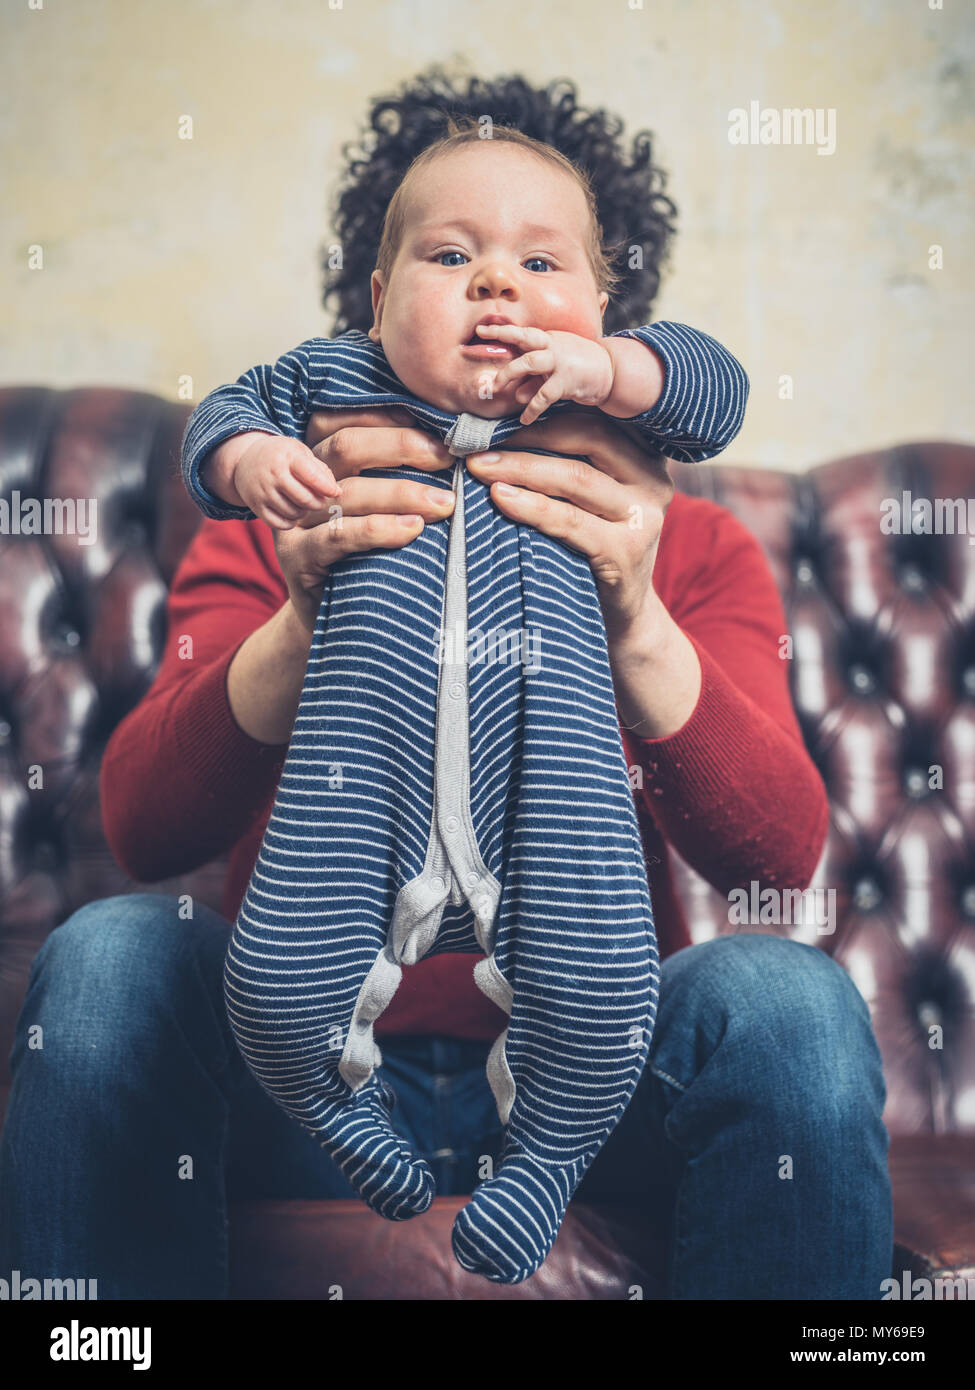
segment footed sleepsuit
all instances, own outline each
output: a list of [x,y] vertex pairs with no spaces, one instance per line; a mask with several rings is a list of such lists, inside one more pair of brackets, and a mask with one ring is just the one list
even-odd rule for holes
[[[354,553],[329,568],[292,735],[264,840],[231,936],[224,976],[228,1015],[242,1055],[261,1084],[327,1150],[365,1201],[384,1216],[399,1220],[425,1211],[434,1196],[432,1174],[390,1126],[393,1092],[375,1070],[382,1059],[372,1031],[407,966],[434,952],[484,952],[473,972],[480,988],[510,1016],[488,1059],[488,1075],[506,1135],[496,1174],[482,1181],[454,1223],[453,1249],[460,1264],[498,1282],[517,1282],[537,1269],[551,1248],[572,1192],[625,1109],[648,1056],[657,1003],[658,958],[645,865],[618,725],[605,632],[588,559],[556,540],[502,515],[462,460],[522,428],[518,417],[453,416],[409,394],[369,335],[354,329],[334,340],[316,338],[208,395],[189,418],[181,463],[190,494],[210,517],[254,519],[251,510],[226,504],[203,488],[198,472],[207,453],[229,436],[253,429],[302,438],[314,409],[401,405],[444,440],[455,460],[448,474],[405,468],[368,470],[363,476],[404,476],[455,490],[455,510],[400,549]],[[653,409],[627,422],[654,451],[693,462],[718,453],[740,429],[749,384],[738,362],[715,340],[683,325],[662,322],[621,334],[648,342],[666,363],[664,391]],[[564,400],[545,413],[581,407]]]

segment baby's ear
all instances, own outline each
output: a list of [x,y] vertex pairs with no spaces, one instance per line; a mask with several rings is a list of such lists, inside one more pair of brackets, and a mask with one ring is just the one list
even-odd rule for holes
[[368,331],[368,336],[375,342],[380,342],[379,335],[382,315],[384,291],[384,277],[380,270],[374,268],[370,280],[371,303],[374,316],[374,324]]

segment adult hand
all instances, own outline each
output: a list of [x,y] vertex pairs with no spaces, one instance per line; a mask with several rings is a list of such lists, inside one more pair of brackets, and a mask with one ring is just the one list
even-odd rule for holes
[[312,634],[320,605],[324,579],[331,565],[350,553],[378,548],[400,548],[419,535],[426,520],[439,520],[451,513],[454,503],[452,492],[403,478],[360,478],[362,470],[408,466],[431,471],[444,469],[452,459],[445,445],[415,424],[414,417],[401,408],[316,411],[306,429],[305,444],[328,465],[341,488],[341,496],[326,508],[308,513],[291,529],[273,531],[277,555],[293,607],[304,628]]
[[[627,640],[637,630],[645,634],[648,616],[657,603],[651,580],[664,516],[675,489],[662,456],[649,454],[624,428],[599,415],[567,411],[519,430],[509,437],[495,462],[481,463],[475,455],[467,460],[472,474],[491,486],[491,498],[506,516],[559,539],[588,558],[596,583],[610,647]],[[518,451],[518,445],[533,447],[581,457],[548,457]]]
[[[698,705],[703,674],[695,647],[656,595],[652,580],[663,521],[675,489],[662,456],[649,454],[624,426],[599,415],[567,411],[511,434],[495,462],[481,463],[474,455],[466,461],[473,474],[491,485],[491,498],[505,515],[557,538],[589,558],[604,618],[615,697],[622,727],[647,740],[667,737],[681,729]],[[550,457],[518,452],[518,444],[581,457]]]

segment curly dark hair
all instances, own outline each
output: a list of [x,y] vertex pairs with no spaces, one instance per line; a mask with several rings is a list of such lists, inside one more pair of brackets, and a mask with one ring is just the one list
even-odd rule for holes
[[[489,115],[497,126],[511,126],[554,147],[589,175],[608,256],[620,279],[603,316],[604,334],[648,322],[675,227],[676,206],[664,192],[667,174],[652,163],[652,134],[644,130],[634,135],[629,155],[621,142],[622,120],[601,108],[591,111],[579,106],[573,81],[560,78],[537,90],[519,76],[501,76],[487,82],[469,75],[465,91],[437,62],[390,94],[374,98],[360,141],[341,146],[347,166],[335,198],[332,221],[343,253],[335,266],[329,242],[322,245],[320,262],[324,277],[323,307],[336,303],[332,333],[337,336],[353,327],[367,332],[373,321],[370,288],[386,207],[416,154],[447,133],[447,117]],[[617,261],[620,247],[628,253]]]

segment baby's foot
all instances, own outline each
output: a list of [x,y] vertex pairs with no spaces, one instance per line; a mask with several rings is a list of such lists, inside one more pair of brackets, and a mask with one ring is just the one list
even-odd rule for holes
[[347,1099],[330,1102],[315,1122],[317,1139],[337,1164],[353,1188],[374,1211],[389,1220],[404,1220],[427,1211],[435,1194],[435,1183],[429,1166],[409,1149],[405,1141],[391,1126],[389,1117],[395,1100],[392,1088],[377,1075]]
[[554,1243],[570,1199],[587,1165],[544,1166],[516,1148],[508,1158],[503,1153],[497,1175],[477,1185],[471,1200],[455,1217],[451,1243],[458,1262],[466,1269],[499,1283],[519,1283],[540,1268]]

